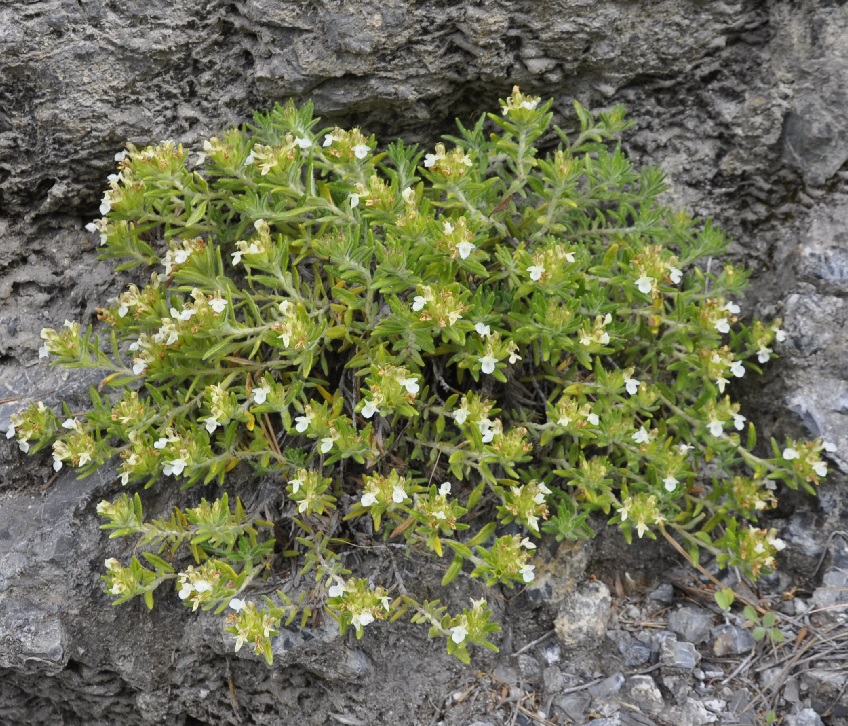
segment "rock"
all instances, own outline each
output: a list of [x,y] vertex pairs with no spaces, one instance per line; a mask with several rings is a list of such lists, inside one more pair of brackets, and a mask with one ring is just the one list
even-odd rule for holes
[[591,696],[587,693],[581,692],[554,697],[553,705],[560,710],[565,717],[570,721],[576,723],[584,723],[586,712],[591,702]]
[[668,627],[684,640],[696,644],[708,641],[713,621],[713,614],[701,608],[686,606],[671,612],[668,617]]
[[848,719],[848,695],[846,685],[848,675],[843,671],[833,671],[822,668],[813,668],[800,674],[802,687],[806,687],[810,700],[810,704],[815,711],[821,713],[828,712],[833,719]]
[[824,726],[822,719],[812,708],[806,708],[794,715],[787,716],[785,720],[786,726]]
[[667,582],[661,584],[650,593],[647,598],[648,602],[653,602],[664,606],[672,604],[674,597],[674,588],[672,584]]
[[626,631],[620,630],[611,630],[607,632],[607,637],[615,642],[622,656],[623,660],[625,666],[632,667],[645,664],[650,660],[652,652],[650,647],[636,638]]
[[562,646],[570,648],[585,648],[600,647],[610,615],[610,594],[608,588],[600,581],[586,583],[569,597],[564,602],[554,623],[558,638]]
[[717,626],[712,632],[713,642],[713,654],[719,657],[730,655],[737,655],[749,652],[755,646],[755,641],[750,630],[745,629],[728,624]]
[[650,715],[658,715],[663,708],[664,700],[661,691],[657,686],[653,678],[648,675],[638,675],[629,677],[626,682],[625,690],[630,701],[640,709]]
[[608,700],[620,691],[625,681],[625,677],[621,674],[617,673],[590,687],[588,691],[593,698],[600,700]]
[[692,671],[700,661],[701,656],[697,651],[692,643],[684,642],[679,642],[674,638],[667,638],[662,644],[660,652],[660,662],[664,668],[686,671]]

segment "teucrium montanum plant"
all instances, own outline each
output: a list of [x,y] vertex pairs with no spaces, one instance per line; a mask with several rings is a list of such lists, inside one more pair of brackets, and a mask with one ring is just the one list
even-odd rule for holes
[[621,107],[595,117],[576,104],[581,132],[571,139],[554,126],[560,145],[544,156],[533,146],[551,127],[551,105],[515,90],[500,109],[424,155],[398,141],[382,151],[358,130],[318,129],[311,107],[280,106],[190,154],[172,143],[122,151],[91,232],[99,233],[106,257],[154,268],[145,287],[132,286],[100,311],[106,334],[72,323],[44,331],[41,354],[64,366],[102,369],[106,374],[87,411],[55,413],[39,402],[13,417],[10,432],[25,451],[51,445],[56,469],[69,464],[85,476],[117,455],[123,485],[220,483],[240,463],[277,480],[285,491],[282,524],[298,533],[284,553],[317,579],[310,599],[283,586],[275,598],[251,596],[251,583],[270,566],[274,544],[267,521],[256,519],[226,496],[146,522],[137,493],[97,506],[113,536],[140,536],[141,554],[126,564],[109,558],[103,579],[116,604],[141,595],[152,608],[154,588],[169,580],[187,607],[228,611],[229,631],[271,662],[271,635],[322,605],[344,630],[409,613],[466,663],[469,643],[495,649],[488,639],[498,628],[483,597],[453,616],[437,600],[418,602],[400,582],[388,588],[354,576],[345,564],[351,533],[395,540],[445,561],[443,585],[464,573],[490,587],[524,585],[534,580],[533,549],[542,531],[569,540],[593,536],[586,518],[599,510],[630,536],[673,535],[697,561],[701,549],[754,575],[771,568],[782,541],[755,523],[759,512],[774,506],[776,482],[812,491],[826,473],[826,441],[772,443],[773,457],[755,456],[755,430],[729,395],[728,383],[767,362],[783,336],[779,322],[738,322],[746,274],[732,265],[710,274],[697,263],[726,249],[725,236],[708,222],[698,223],[657,203],[664,179],[656,168],[634,169],[614,140],[627,127]]

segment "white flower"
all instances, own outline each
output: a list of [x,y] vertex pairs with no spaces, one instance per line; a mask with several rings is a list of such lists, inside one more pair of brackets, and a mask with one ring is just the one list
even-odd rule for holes
[[451,482],[445,482],[440,485],[439,490],[439,495],[446,497],[451,491]]
[[563,416],[558,419],[557,424],[559,426],[563,427],[567,427],[569,426],[571,422],[571,418],[567,416]]
[[453,413],[453,417],[458,425],[463,425],[465,422],[469,414],[468,410],[464,408],[460,408]]
[[711,434],[715,437],[721,437],[723,430],[723,423],[717,420],[713,419],[708,422],[708,428]]
[[49,355],[49,350],[46,343],[44,343],[39,349],[38,351],[39,359],[48,357]]
[[308,414],[303,416],[299,416],[295,418],[296,424],[295,428],[298,433],[304,433],[308,428],[313,418],[312,414]]
[[289,484],[292,488],[292,493],[297,493],[304,482],[300,479],[296,478],[289,481]]
[[676,285],[680,283],[682,278],[682,272],[679,268],[671,267],[669,270],[669,277],[672,283]]
[[416,196],[415,191],[410,187],[406,187],[402,192],[402,198],[406,204],[411,204],[415,202]]
[[342,597],[345,592],[345,585],[343,584],[337,583],[329,587],[328,592],[328,598],[335,598]]
[[820,477],[826,477],[828,471],[826,462],[819,461],[819,462],[814,463],[812,467],[815,473]]
[[786,339],[786,335],[784,331],[778,328],[771,328],[775,333],[775,340],[778,342],[784,342]]
[[143,374],[147,367],[147,362],[141,359],[136,359],[132,369],[134,374],[139,375]]
[[739,414],[733,414],[734,422],[734,427],[739,431],[743,430],[745,421],[748,420],[743,415]]
[[351,208],[355,208],[359,205],[360,201],[360,195],[357,193],[351,193],[349,197],[350,204]]
[[217,427],[223,425],[213,417],[209,417],[205,419],[205,427],[209,434],[213,434]]
[[219,297],[215,297],[209,303],[214,312],[219,314],[223,312],[229,302],[227,300]]
[[491,374],[494,372],[497,361],[495,357],[490,354],[486,354],[488,355],[481,357],[478,359],[481,364],[481,369],[483,373],[487,374]]
[[163,468],[163,472],[165,475],[180,476],[183,472],[187,464],[187,462],[179,458],[165,463]]
[[417,394],[421,388],[417,382],[417,378],[401,379],[400,383],[406,390],[408,394],[413,395]]
[[366,491],[362,496],[360,502],[363,507],[368,507],[378,502],[377,501],[376,495],[370,491]]
[[210,591],[214,588],[208,581],[202,579],[197,581],[194,585],[194,589],[199,593]]
[[57,453],[53,453],[53,460],[54,458],[53,467],[54,471],[58,472],[62,468],[63,464],[61,459]]
[[183,584],[178,594],[179,598],[184,600],[189,597],[192,592],[194,588],[190,583],[186,581]]
[[468,634],[467,629],[462,625],[458,625],[450,628],[451,635],[451,639],[454,643],[459,644],[463,642]]
[[443,230],[446,235],[451,235],[454,231],[454,227],[448,219],[443,222]]
[[491,333],[490,326],[482,322],[477,322],[475,325],[475,330],[482,338],[488,337]]
[[476,423],[477,424],[482,436],[482,442],[487,444],[492,442],[494,438],[495,432],[492,422],[488,419],[484,419]]
[[28,452],[30,448],[30,444],[26,441],[18,441],[18,445],[20,450],[24,453],[28,453]]
[[682,443],[678,445],[678,450],[679,450],[681,454],[686,455],[690,450],[694,449],[694,446],[683,443]]
[[128,306],[124,303],[123,302],[119,304],[118,311],[119,317],[123,318],[127,315],[128,311]]
[[770,360],[772,349],[767,347],[761,347],[757,352],[758,362],[762,364],[766,363]]
[[357,158],[361,160],[366,158],[370,152],[370,148],[365,144],[358,144],[360,145],[353,146],[352,150]]
[[586,420],[593,426],[599,426],[599,419],[598,415],[594,413],[591,413],[586,416]]
[[730,329],[729,322],[726,318],[720,318],[714,322],[714,328],[719,332],[724,334],[729,333]]
[[640,292],[647,295],[651,293],[655,282],[655,278],[647,276],[643,274],[636,282],[637,287]]
[[467,259],[471,253],[477,247],[472,243],[467,241],[463,241],[457,245],[457,249],[460,255],[461,259]]
[[333,448],[334,440],[332,437],[325,437],[321,439],[319,449],[322,454],[326,454]]
[[361,414],[366,418],[371,418],[374,414],[379,412],[378,407],[374,405],[373,401],[369,400],[366,400],[364,405],[361,410]]
[[158,450],[162,450],[166,447],[168,443],[168,439],[165,437],[161,437],[153,444],[154,448]]
[[509,357],[509,363],[512,365],[516,363],[518,361],[522,360],[522,357],[516,352],[518,351],[511,351]]
[[234,611],[239,612],[245,607],[246,603],[243,599],[236,598],[232,598],[229,603],[229,607],[233,609]]
[[669,492],[672,492],[677,486],[679,482],[673,475],[669,475],[663,479],[664,488]]
[[6,434],[7,439],[10,439],[14,437],[16,433],[16,430],[14,425],[10,423],[8,428]]
[[541,265],[534,265],[527,268],[527,270],[530,274],[530,279],[534,281],[539,281],[545,271],[544,267]]
[[75,419],[69,418],[62,423],[62,427],[66,429],[74,429],[77,427],[77,423]]
[[425,306],[427,301],[424,297],[419,295],[420,296],[415,296],[413,302],[412,306],[412,310],[416,312],[422,310]]
[[99,209],[101,216],[105,216],[110,211],[111,207],[111,203],[109,197],[106,195],[103,196]]
[[313,144],[311,139],[307,138],[299,137],[295,137],[295,144],[304,150],[310,148]]
[[715,380],[719,391],[719,393],[724,393],[726,386],[728,382],[727,379],[721,376]]
[[793,448],[788,447],[783,450],[782,455],[785,460],[793,460],[799,458],[799,453]]
[[524,581],[528,583],[532,582],[534,579],[534,572],[535,566],[533,565],[526,564],[521,568],[520,573]]
[[732,302],[727,302],[724,307],[724,309],[734,315],[738,315],[741,311],[740,307],[736,304]]
[[736,377],[743,377],[745,373],[745,368],[741,361],[734,361],[730,367],[730,372]]
[[323,143],[323,147],[328,147],[333,143],[335,139],[334,135],[331,133],[325,135]]
[[786,547],[786,543],[782,539],[778,538],[775,538],[768,541],[774,549],[778,551],[782,551]]
[[639,390],[640,381],[634,378],[630,378],[625,381],[625,387],[628,394],[632,396],[637,394]]
[[271,390],[267,383],[263,383],[262,387],[253,390],[252,395],[254,401],[257,405],[261,405],[265,403],[267,396],[271,391]]
[[392,497],[393,502],[397,503],[401,503],[405,500],[409,498],[407,494],[401,486],[397,485],[393,488]]
[[357,630],[361,630],[365,626],[373,622],[375,617],[369,612],[364,612],[352,615],[352,623]]
[[837,451],[837,447],[833,442],[825,441],[821,444],[824,450],[830,453],[834,453]]
[[650,442],[650,436],[648,432],[644,426],[641,426],[639,430],[634,433],[631,437],[636,443],[640,444],[644,444]]
[[536,544],[532,542],[529,538],[525,537],[521,540],[520,545],[527,549],[532,550],[536,549]]
[[115,162],[120,162],[122,161],[127,157],[128,153],[125,149],[115,154],[114,159]]

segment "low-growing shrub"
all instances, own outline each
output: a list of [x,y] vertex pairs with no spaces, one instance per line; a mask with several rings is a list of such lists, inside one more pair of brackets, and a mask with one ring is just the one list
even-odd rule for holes
[[[316,577],[310,601],[284,585],[274,597],[250,598],[256,578],[265,576],[275,554],[270,522],[254,518],[226,496],[146,522],[138,494],[125,493],[96,507],[112,537],[139,537],[140,557],[106,560],[105,587],[117,604],[141,595],[152,608],[154,589],[169,581],[187,607],[229,611],[229,632],[272,662],[271,638],[284,622],[305,621],[316,603],[359,637],[370,622],[410,615],[466,663],[469,643],[494,649],[489,637],[498,630],[484,597],[456,615],[441,605],[352,576],[343,557],[355,536],[399,540],[444,562],[444,586],[462,573],[489,587],[525,585],[534,581],[533,551],[541,534],[572,539],[592,537],[589,514],[600,511],[627,536],[672,536],[696,560],[702,550],[754,576],[773,567],[782,540],[756,523],[759,512],[774,507],[777,482],[812,491],[827,472],[824,441],[774,443],[771,457],[755,454],[755,429],[729,394],[729,383],[767,362],[783,336],[779,322],[738,321],[747,273],[730,265],[698,265],[727,247],[718,228],[662,206],[663,174],[655,168],[634,169],[615,139],[628,126],[621,106],[594,116],[575,103],[581,131],[572,139],[552,124],[551,104],[514,90],[501,108],[425,154],[398,141],[381,150],[358,129],[318,128],[311,104],[278,106],[248,126],[208,140],[197,155],[169,142],[122,152],[91,231],[100,235],[105,257],[154,269],[145,287],[132,286],[100,310],[101,333],[74,322],[42,331],[41,355],[62,366],[103,369],[105,376],[87,411],[56,413],[38,402],[13,417],[9,432],[25,451],[51,446],[55,470],[72,465],[83,477],[117,456],[124,486],[223,483],[228,472],[244,464],[280,483],[283,525],[298,532],[283,553]],[[534,145],[544,138],[553,151],[542,156]]]

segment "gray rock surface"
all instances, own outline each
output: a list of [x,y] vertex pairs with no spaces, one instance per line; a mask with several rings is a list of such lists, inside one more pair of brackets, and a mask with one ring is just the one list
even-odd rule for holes
[[[94,380],[36,367],[40,328],[69,318],[94,323],[96,306],[128,281],[97,259],[96,243],[82,228],[93,216],[115,153],[128,141],[142,144],[169,138],[188,144],[248,119],[250,111],[289,97],[312,98],[324,119],[429,144],[459,116],[467,120],[490,108],[514,85],[556,99],[557,121],[568,126],[575,97],[591,108],[624,101],[637,125],[623,140],[633,157],[665,168],[672,186],[667,201],[713,218],[734,237],[733,257],[753,269],[754,281],[745,312],[783,316],[788,338],[762,380],[745,382],[749,410],[765,435],[822,435],[838,444],[831,469],[848,462],[848,256],[848,85],[848,6],[835,0],[760,0],[625,2],[494,0],[488,3],[391,0],[144,2],[137,0],[44,0],[0,5],[0,432],[8,426],[8,416],[31,397],[76,400]],[[279,641],[289,652],[272,671],[251,658],[234,658],[217,619],[191,616],[172,598],[163,598],[152,614],[133,606],[113,609],[101,592],[99,573],[104,558],[121,553],[97,528],[96,502],[116,491],[108,471],[82,481],[54,476],[47,457],[28,459],[0,437],[0,722],[14,724],[280,723],[281,714],[299,724],[431,722],[440,713],[445,724],[479,722],[470,697],[432,706],[440,693],[453,693],[468,674],[413,629],[376,630],[359,645],[339,641],[329,629],[316,638],[293,630]],[[553,604],[565,659],[578,664],[603,642],[610,602],[598,583],[579,591],[586,607],[602,605],[593,627],[589,610],[562,606],[577,575],[564,564],[528,595],[529,605]],[[839,527],[845,478],[838,474],[820,489],[824,506],[798,534],[797,567],[812,572],[826,536],[810,537]],[[814,668],[803,676],[814,709],[844,709],[844,676]],[[714,712],[689,698],[688,676],[666,686],[679,698],[675,723],[710,723]],[[750,694],[737,689],[727,703],[734,722],[753,717]],[[816,602],[835,605],[844,582],[832,567]],[[664,654],[668,662],[697,664],[697,653],[667,639]],[[557,704],[581,717],[589,696],[548,694]],[[145,505],[165,513],[178,495],[150,490]],[[525,612],[512,612],[516,634],[532,631]],[[654,704],[656,692],[640,681],[636,689]],[[605,676],[621,668],[621,653],[615,653]],[[603,662],[600,654],[586,661],[588,673]],[[653,605],[671,603],[668,586]]]

